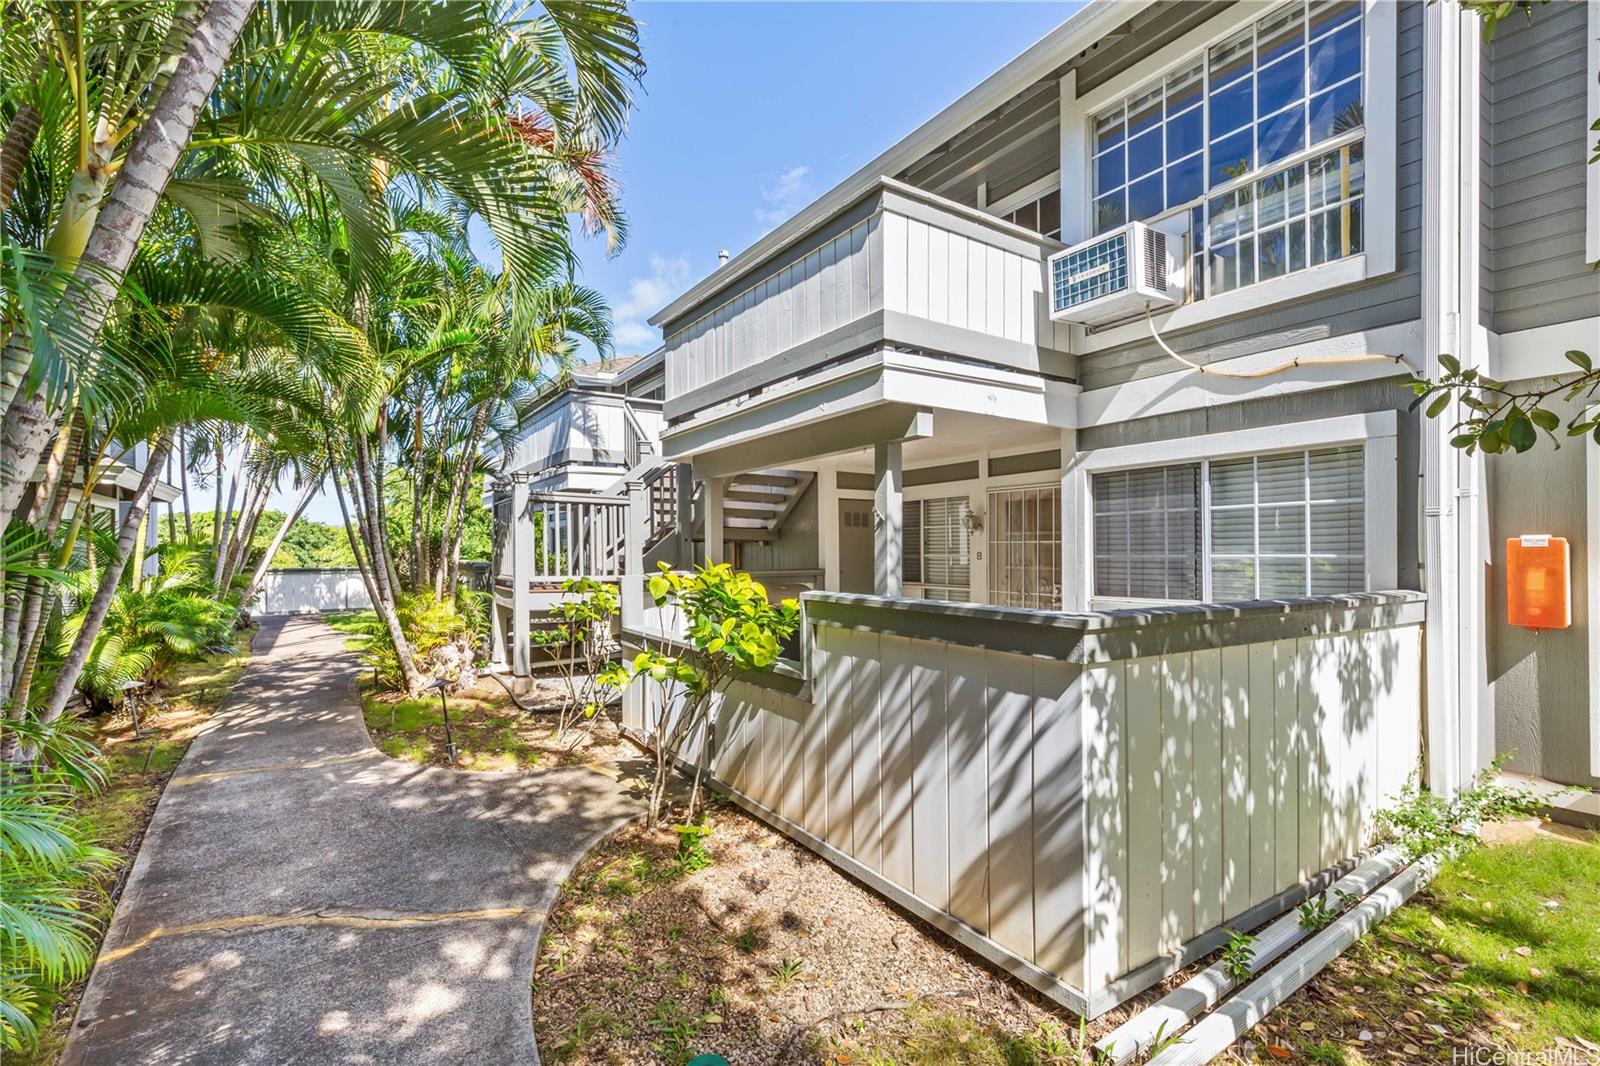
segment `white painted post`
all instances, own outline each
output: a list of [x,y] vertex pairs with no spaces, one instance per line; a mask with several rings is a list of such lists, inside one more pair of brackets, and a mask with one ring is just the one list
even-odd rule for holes
[[520,479],[512,482],[511,524],[512,584],[512,673],[517,676],[528,676],[531,671],[531,581],[533,570],[533,531],[529,503],[528,482]]
[[624,535],[624,562],[620,584],[620,600],[621,622],[624,629],[636,631],[641,630],[644,620],[644,568],[643,563],[644,545],[650,526],[648,487],[641,481],[633,480],[626,483],[627,506],[626,529]]
[[676,463],[675,478],[676,488],[677,562],[678,566],[690,566],[693,561],[692,547],[693,539],[693,496],[694,482],[692,465]]
[[724,495],[726,484],[726,478],[712,477],[705,480],[704,499],[704,537],[705,545],[704,558],[707,566],[724,561],[725,550],[724,537]]
[[899,597],[902,591],[902,445],[899,440],[875,444],[874,449],[874,591],[878,596]]

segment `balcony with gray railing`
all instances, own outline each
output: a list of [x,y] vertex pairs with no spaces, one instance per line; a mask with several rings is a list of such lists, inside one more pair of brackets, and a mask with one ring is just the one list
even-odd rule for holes
[[1073,376],[1066,329],[1049,321],[1044,264],[1060,242],[889,178],[880,178],[864,193],[821,215],[792,239],[765,250],[760,243],[697,286],[653,319],[664,331],[668,422],[677,422],[707,408],[877,348],[893,347],[1066,378]]

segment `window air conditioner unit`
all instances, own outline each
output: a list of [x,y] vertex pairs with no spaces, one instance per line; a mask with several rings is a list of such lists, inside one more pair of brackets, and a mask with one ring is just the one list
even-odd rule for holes
[[1049,261],[1052,320],[1093,326],[1137,316],[1149,310],[1172,306],[1181,301],[1184,292],[1182,238],[1136,221],[1055,254]]

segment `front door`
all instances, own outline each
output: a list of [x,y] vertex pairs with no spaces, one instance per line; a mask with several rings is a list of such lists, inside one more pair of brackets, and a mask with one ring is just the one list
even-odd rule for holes
[[839,499],[839,568],[840,592],[870,594],[874,592],[874,534],[872,518],[873,505],[871,500]]

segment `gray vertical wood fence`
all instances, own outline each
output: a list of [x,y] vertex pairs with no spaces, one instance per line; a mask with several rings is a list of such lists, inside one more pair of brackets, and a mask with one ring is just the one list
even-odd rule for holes
[[[1403,784],[1420,757],[1420,637],[1424,603],[1412,592],[1233,606],[1076,615],[809,592],[803,665],[797,674],[735,684],[725,696],[707,757],[715,779],[743,805],[1075,1010],[1096,1016],[1221,941],[1223,925],[1258,921],[1294,903],[1364,845],[1376,807]],[[637,686],[625,698],[624,723],[641,730],[663,710],[660,689]]]

